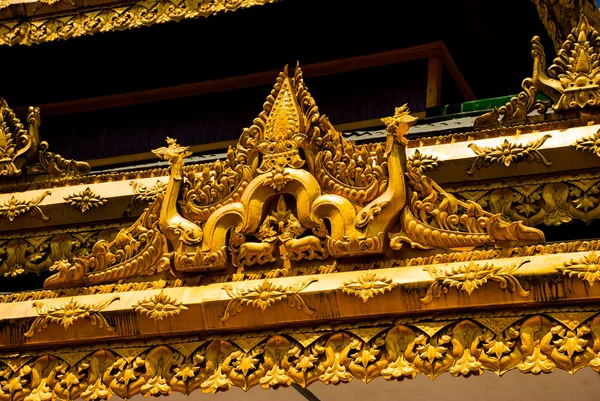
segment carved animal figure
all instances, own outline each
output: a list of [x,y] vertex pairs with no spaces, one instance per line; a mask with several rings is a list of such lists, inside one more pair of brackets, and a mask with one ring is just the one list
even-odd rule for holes
[[310,260],[315,259],[322,259],[326,257],[326,251],[323,247],[319,238],[315,236],[308,236],[300,238],[295,238],[303,233],[305,230],[297,220],[292,220],[287,228],[280,237],[286,251],[286,253],[281,257],[284,259],[297,260],[306,259]]
[[247,266],[253,264],[263,264],[276,261],[273,254],[277,237],[273,237],[271,238],[265,238],[263,242],[247,242],[241,245],[237,253],[234,257],[234,265],[239,266]]

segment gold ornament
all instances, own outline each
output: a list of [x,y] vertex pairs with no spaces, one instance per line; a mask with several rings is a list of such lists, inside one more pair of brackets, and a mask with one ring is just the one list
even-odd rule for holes
[[563,264],[564,265],[556,268],[558,271],[570,277],[576,277],[586,281],[592,287],[596,281],[600,281],[600,256],[593,251],[579,260],[572,260]]
[[96,194],[88,187],[83,190],[77,193],[73,193],[63,198],[69,204],[83,213],[94,207],[100,207],[108,203],[108,199],[102,197]]
[[188,309],[182,303],[170,298],[161,291],[159,294],[155,295],[148,299],[145,298],[134,305],[134,311],[144,314],[155,321],[161,320],[178,314],[183,310]]
[[453,267],[450,271],[444,271],[440,269],[432,268],[427,270],[435,280],[429,287],[426,296],[420,299],[424,303],[428,303],[432,301],[434,297],[438,297],[448,292],[448,288],[455,287],[461,291],[465,291],[469,295],[489,281],[494,281],[498,282],[500,288],[507,289],[511,292],[517,292],[520,296],[525,297],[529,296],[529,291],[524,290],[520,283],[513,274],[524,264],[530,262],[526,260],[517,263],[498,267],[488,263],[481,265],[474,262],[457,267]]
[[313,314],[314,310],[309,307],[298,293],[312,283],[318,280],[314,278],[299,283],[295,285],[286,287],[276,285],[266,280],[261,284],[251,289],[235,289],[228,285],[222,287],[232,299],[228,303],[225,311],[221,318],[222,321],[226,321],[232,316],[240,312],[244,306],[249,306],[261,309],[264,312],[267,308],[280,301],[287,301],[288,306],[302,311],[308,314]]
[[45,197],[51,194],[51,191],[46,191],[41,195],[27,201],[19,200],[13,196],[7,201],[0,205],[0,218],[4,218],[11,221],[23,214],[28,213],[33,217],[39,218],[45,221],[49,220],[50,218],[44,214],[39,205]]
[[100,312],[113,302],[120,298],[116,296],[93,305],[80,304],[79,302],[72,300],[64,304],[57,306],[49,307],[40,302],[36,302],[32,305],[36,308],[38,316],[24,336],[28,338],[32,337],[35,333],[40,331],[47,327],[49,323],[53,323],[61,325],[66,329],[79,320],[89,320],[91,324],[100,328],[104,327],[109,331],[114,331],[114,327],[112,327]]
[[398,286],[398,283],[394,283],[391,279],[379,276],[374,272],[369,271],[363,274],[357,279],[344,282],[341,288],[342,292],[351,295],[361,298],[365,304],[370,298],[389,291]]
[[494,163],[503,164],[507,167],[521,160],[525,160],[529,162],[537,162],[542,163],[548,167],[553,163],[549,161],[539,152],[538,148],[543,145],[546,140],[552,136],[546,134],[538,140],[525,144],[514,144],[510,143],[505,139],[501,145],[494,147],[484,147],[482,148],[473,143],[468,146],[477,156],[473,162],[471,167],[466,173],[473,174],[479,169],[487,167]]

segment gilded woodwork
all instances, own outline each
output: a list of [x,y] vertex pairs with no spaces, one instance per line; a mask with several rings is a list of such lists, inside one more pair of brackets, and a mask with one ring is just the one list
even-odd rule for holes
[[465,291],[469,296],[474,291],[478,289],[489,281],[493,281],[498,282],[499,287],[518,294],[523,297],[529,296],[529,291],[524,290],[517,278],[513,275],[521,266],[529,261],[525,260],[514,264],[505,265],[497,267],[490,263],[480,264],[472,261],[465,265],[454,267],[450,270],[446,270],[435,268],[428,269],[429,274],[436,280],[429,287],[425,297],[421,298],[421,302],[428,303],[432,301],[434,297],[439,298],[442,294],[446,294],[449,288],[455,288],[460,291]]
[[600,12],[596,1],[592,0],[532,0],[536,7],[541,21],[546,29],[548,34],[554,45],[555,50],[558,52],[571,30],[576,27],[581,15],[584,15],[592,21],[593,25],[597,26],[600,21]]
[[183,304],[175,299],[173,299],[162,292],[149,298],[145,298],[134,305],[134,310],[139,313],[147,316],[155,321],[161,320],[178,314],[182,311],[187,309]]
[[302,311],[308,314],[313,314],[315,311],[308,306],[299,293],[312,283],[318,280],[316,278],[312,278],[292,286],[287,286],[277,285],[267,280],[263,281],[261,284],[249,289],[234,289],[229,285],[224,286],[223,288],[231,299],[228,303],[224,312],[220,319],[225,322],[231,317],[242,311],[244,306],[248,306],[261,309],[264,312],[267,308],[280,301],[287,301],[288,306]]
[[92,285],[110,282],[157,273],[167,269],[170,263],[167,257],[166,238],[158,229],[158,218],[160,202],[154,202],[140,217],[132,226],[120,230],[112,241],[100,240],[93,245],[90,254],[79,258],[73,258],[73,262],[63,261],[55,262],[50,269],[56,273],[47,279],[44,284],[45,288],[56,288],[68,286]]
[[369,270],[369,271],[352,280],[344,282],[341,287],[340,287],[343,293],[361,298],[365,304],[370,299],[376,296],[392,290],[398,286],[398,283],[394,283],[392,279],[385,277],[379,277],[376,273]]
[[57,324],[63,326],[65,330],[79,320],[88,320],[91,324],[100,328],[104,328],[109,331],[113,331],[116,329],[110,325],[106,319],[100,312],[114,301],[120,298],[116,296],[98,303],[90,305],[81,303],[72,299],[64,304],[50,307],[41,302],[34,302],[33,305],[36,308],[38,317],[33,322],[29,330],[23,335],[27,338],[33,337],[35,333],[47,328],[49,324]]
[[40,121],[39,114],[39,109],[30,109],[28,117],[29,128],[27,131],[25,127],[10,108],[4,99],[0,99],[0,176],[15,176],[21,174],[23,166],[27,160],[35,154],[38,140],[38,130]]
[[40,112],[39,108],[29,107],[27,118],[28,130],[20,121],[4,99],[0,99],[0,176],[18,176],[22,174],[25,167],[28,174],[47,174],[53,177],[84,174],[90,171],[90,167],[88,163],[65,159],[61,156],[48,150],[50,145],[45,141],[40,142],[39,133],[39,128],[41,124]]
[[409,161],[414,168],[418,169],[421,173],[426,171],[435,169],[441,163],[438,159],[438,157],[426,154],[422,154],[417,148],[414,153],[408,157],[408,163]]
[[549,161],[539,152],[538,148],[543,145],[546,140],[552,136],[545,135],[538,140],[527,143],[525,145],[521,144],[510,143],[506,138],[501,145],[494,147],[480,147],[473,143],[467,145],[477,156],[467,173],[472,175],[479,169],[485,168],[495,163],[503,164],[507,167],[522,160],[530,162],[536,162],[549,166],[553,163]]
[[0,45],[30,45],[79,37],[83,35],[91,35],[106,32],[119,31],[169,22],[210,16],[219,13],[237,10],[270,3],[277,0],[238,0],[234,1],[224,0],[195,0],[191,1],[171,0],[164,2],[153,0],[146,0],[131,3],[126,5],[120,4],[111,4],[98,10],[93,10],[82,8],[69,13],[42,15],[28,19],[4,20],[0,22]]
[[590,222],[600,217],[600,175],[593,173],[586,173],[575,176],[557,176],[514,181],[498,182],[458,187],[449,189],[457,197],[475,202],[491,213],[500,213],[505,220],[512,221],[522,221],[529,226],[545,225],[550,226],[557,226],[576,220]]
[[15,277],[22,274],[30,273],[39,274],[47,270],[55,262],[64,259],[70,262],[76,257],[81,257],[90,253],[93,245],[100,240],[106,240],[110,241],[114,238],[122,224],[118,225],[104,225],[97,227],[82,227],[74,229],[48,231],[24,235],[0,235],[0,273],[5,277]]
[[140,184],[134,180],[130,182],[134,195],[131,200],[129,205],[126,210],[126,214],[130,214],[135,210],[143,206],[147,206],[155,201],[159,194],[164,195],[167,187],[165,183],[161,180],[157,180],[153,186],[148,188],[146,185]]
[[109,200],[95,193],[88,187],[76,193],[73,193],[63,198],[68,204],[77,209],[83,213],[94,207],[97,208],[107,204]]
[[584,152],[588,152],[593,153],[600,157],[600,129],[594,135],[578,139],[573,145],[576,149]]
[[[230,263],[237,267],[240,274],[249,266],[268,264],[284,273],[290,269],[289,261],[350,257],[382,254],[389,247],[399,251],[404,242],[421,249],[444,248],[466,249],[498,243],[534,243],[544,241],[543,233],[517,223],[508,223],[485,211],[476,203],[459,201],[428,178],[406,158],[406,133],[416,120],[405,106],[397,108],[394,116],[383,119],[388,131],[386,143],[359,145],[346,141],[320,113],[304,82],[299,66],[293,74],[281,73],[261,112],[251,127],[244,130],[237,146],[228,150],[226,160],[186,169],[183,164],[190,151],[169,137],[166,146],[153,151],[158,157],[169,162],[170,172],[167,188],[128,231],[149,233],[145,244],[128,234],[118,235],[113,243],[97,243],[89,256],[74,261],[73,267],[56,266],[57,274],[46,281],[47,288],[107,282],[158,272],[170,268],[173,273],[197,273],[227,269]],[[394,226],[400,231],[388,232]]]
[[[524,122],[532,111],[537,110],[540,114],[544,114],[550,105],[555,112],[565,112],[571,110],[593,113],[597,111],[600,106],[600,68],[598,59],[600,52],[600,45],[598,33],[589,22],[585,16],[581,15],[579,22],[565,39],[551,66],[546,69],[546,56],[539,37],[535,36],[532,40],[533,73],[531,78],[526,78],[522,83],[523,92],[509,101],[505,106],[478,117],[475,121],[475,126],[487,126],[501,124]],[[538,94],[545,96],[548,100],[539,100]]]
[[600,281],[600,257],[593,251],[586,256],[580,259],[566,262],[561,266],[557,267],[557,270],[570,277],[576,277],[587,282],[592,287],[596,281]]
[[[518,314],[500,311],[494,314],[473,314],[474,318],[459,316],[444,320],[400,319],[396,322],[372,322],[375,328],[369,336],[360,336],[362,325],[334,326],[331,330],[258,334],[250,347],[245,346],[247,337],[219,336],[193,340],[184,348],[168,341],[119,344],[94,346],[74,355],[70,349],[21,353],[11,352],[14,363],[3,363],[0,377],[0,399],[73,399],[94,400],[100,398],[166,395],[176,392],[187,394],[197,390],[207,393],[214,393],[236,387],[247,390],[253,387],[274,388],[296,384],[306,387],[316,382],[335,384],[358,380],[368,382],[382,375],[387,380],[411,379],[419,375],[435,378],[443,374],[462,377],[483,374],[487,371],[501,375],[512,370],[531,374],[549,373],[558,369],[573,373],[588,366],[597,371],[600,367],[599,329],[600,319],[596,311],[575,327],[567,326],[544,311]],[[430,325],[432,330],[423,331],[420,327]]]
[[28,212],[30,216],[46,221],[50,219],[49,217],[45,215],[39,205],[46,196],[50,195],[50,191],[44,191],[41,195],[27,200],[18,199],[13,195],[10,200],[0,204],[0,218],[9,219],[7,220],[12,221]]

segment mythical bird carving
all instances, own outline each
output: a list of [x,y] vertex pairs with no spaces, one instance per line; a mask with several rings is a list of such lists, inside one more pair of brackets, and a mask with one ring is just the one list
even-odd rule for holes
[[170,268],[173,273],[184,274],[221,270],[234,266],[240,271],[252,266],[317,259],[356,257],[381,254],[390,248],[401,252],[402,242],[417,248],[464,249],[499,243],[539,242],[545,240],[541,232],[518,223],[506,223],[497,215],[486,213],[476,203],[459,202],[406,160],[406,133],[417,120],[410,115],[407,106],[397,108],[394,116],[384,119],[388,132],[386,142],[359,146],[346,140],[319,111],[305,84],[299,67],[291,76],[286,69],[278,76],[274,88],[252,126],[244,130],[237,146],[228,151],[227,160],[209,165],[184,167],[184,160],[191,152],[168,137],[166,146],[153,152],[170,163],[170,178],[164,196],[160,195],[135,224],[110,243],[98,242],[90,256],[76,260],[73,266],[55,265],[56,274],[47,280],[46,287],[88,284],[125,279]]

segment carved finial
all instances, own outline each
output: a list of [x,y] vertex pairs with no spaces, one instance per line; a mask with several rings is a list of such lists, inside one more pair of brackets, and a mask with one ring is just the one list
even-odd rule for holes
[[396,137],[396,139],[400,141],[400,143],[406,144],[407,142],[404,137],[408,131],[409,127],[413,126],[417,122],[417,117],[411,116],[407,104],[404,105],[395,109],[394,116],[382,118],[381,120],[386,126],[388,132]]
[[175,139],[168,137],[167,136],[166,141],[169,147],[161,147],[152,151],[156,156],[164,160],[166,160],[172,163],[178,158],[182,159],[192,154],[192,152],[187,150],[190,148],[187,146],[180,146]]

